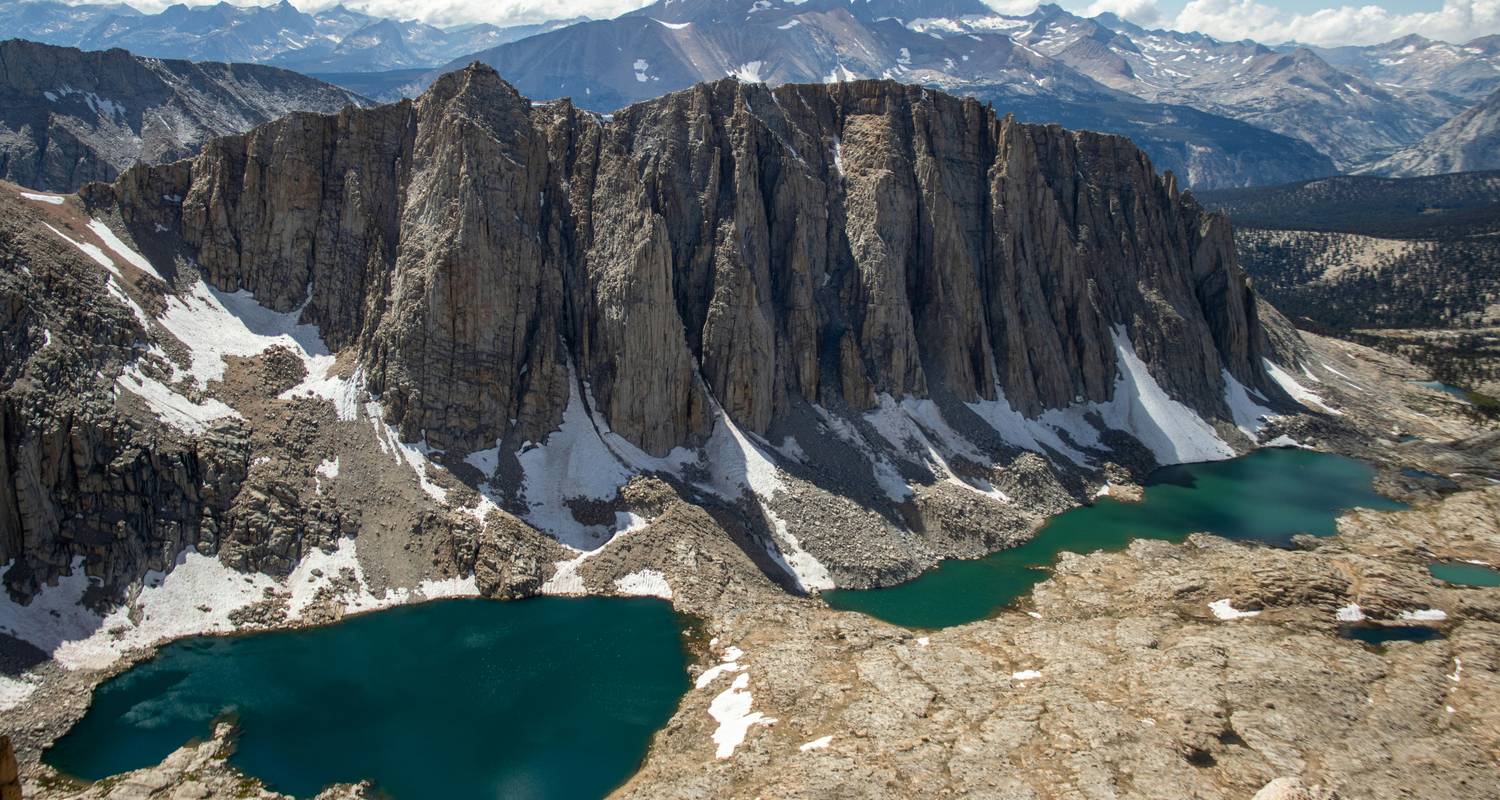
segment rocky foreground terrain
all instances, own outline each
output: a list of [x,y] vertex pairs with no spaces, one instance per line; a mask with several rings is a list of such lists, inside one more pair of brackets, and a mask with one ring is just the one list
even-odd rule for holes
[[[657,735],[643,770],[617,792],[622,798],[963,796],[1008,798],[1159,797],[1249,798],[1488,797],[1500,791],[1495,761],[1500,734],[1500,590],[1455,588],[1428,578],[1425,565],[1440,558],[1500,562],[1500,493],[1477,471],[1494,473],[1497,438],[1474,430],[1454,401],[1408,384],[1411,368],[1380,353],[1331,340],[1312,340],[1318,356],[1364,390],[1329,380],[1326,398],[1349,418],[1304,417],[1282,421],[1306,441],[1382,460],[1381,488],[1415,503],[1408,512],[1351,512],[1329,539],[1305,538],[1288,551],[1198,535],[1181,544],[1141,541],[1122,553],[1065,554],[1029,598],[989,620],[935,632],[910,631],[787,595],[728,541],[710,510],[655,491],[651,524],[588,563],[584,572],[591,587],[643,567],[659,569],[673,585],[675,605],[706,620],[692,688],[668,726]],[[151,768],[80,790],[33,761],[38,747],[83,712],[81,689],[100,677],[48,665],[34,701],[18,713],[23,768],[35,797],[274,797],[224,762],[234,739],[229,728]],[[1370,647],[1337,634],[1354,619],[1436,626],[1443,638]],[[710,706],[727,694],[744,695],[753,715],[742,742],[723,752],[723,727]],[[1396,468],[1419,465],[1453,483],[1440,492]],[[1393,425],[1390,437],[1368,432],[1377,414]],[[363,796],[365,788],[331,787],[326,797]]]
[[[601,118],[563,103],[533,104],[480,65],[444,77],[418,101],[279,120],[171,165],[139,167],[68,197],[0,186],[0,369],[4,380],[0,496],[0,701],[32,796],[252,796],[265,793],[222,761],[232,730],[144,772],[79,787],[39,763],[39,752],[83,714],[88,688],[175,636],[321,623],[399,603],[459,595],[656,594],[703,621],[696,682],[623,795],[656,797],[983,794],[997,797],[1248,796],[1277,779],[1348,797],[1494,791],[1493,669],[1483,652],[1496,593],[1442,588],[1421,571],[1428,556],[1495,560],[1495,438],[1452,397],[1410,384],[1425,374],[1390,355],[1297,331],[1255,295],[1237,263],[1231,232],[1124,139],[1015,123],[974,102],[884,81],[774,89],[722,80]],[[974,556],[1025,540],[1047,516],[1140,480],[1158,464],[1214,459],[1289,441],[1371,459],[1381,466],[1379,489],[1419,505],[1406,515],[1349,517],[1341,537],[1282,552],[1206,539],[1065,559],[1023,608],[927,636],[825,607],[817,591],[904,581],[943,557]],[[1373,621],[1415,614],[1448,638],[1374,653],[1337,636],[1336,615],[1354,605]]]

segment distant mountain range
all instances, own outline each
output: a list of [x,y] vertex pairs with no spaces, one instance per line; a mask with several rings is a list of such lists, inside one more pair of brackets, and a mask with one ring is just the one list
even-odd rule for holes
[[71,192],[90,180],[110,181],[136,162],[159,163],[191,156],[213,137],[239,132],[297,111],[331,113],[365,100],[345,90],[291,71],[266,66],[142,58],[121,50],[88,52],[18,40],[0,41],[0,178],[43,190]]
[[[1195,186],[1261,183],[1367,167],[1413,144],[1500,86],[1500,47],[1492,37],[1460,46],[1411,37],[1383,45],[1318,51],[1296,45],[1276,49],[1249,41],[1222,42],[1201,34],[1145,29],[1107,13],[1088,19],[1049,4],[1025,16],[998,15],[978,0],[859,2],[834,0],[662,0],[615,19],[590,22],[492,47],[445,65],[448,70],[476,58],[494,66],[524,91],[535,97],[570,96],[583,106],[603,111],[727,74],[774,84],[886,77],[996,100],[1030,121],[1056,121],[1172,143],[1144,144],[1153,157],[1182,171]],[[1263,136],[1254,147],[1239,146],[1237,167],[1228,139],[1205,134],[1202,114],[1235,120],[1312,145],[1316,163]],[[1285,165],[1279,171],[1257,162],[1274,160]],[[1174,126],[1152,123],[1174,115]]]
[[1221,41],[1202,34],[1146,29],[1108,13],[1086,18],[1049,4],[1023,16],[998,14],[977,0],[664,0],[609,20],[574,19],[505,28],[482,24],[448,28],[376,17],[339,5],[310,15],[291,6],[177,6],[149,15],[123,5],[66,5],[55,0],[0,0],[17,36],[86,48],[122,47],[149,56],[264,63],[295,69],[382,102],[416,95],[441,74],[477,60],[493,66],[524,93],[539,100],[568,96],[583,108],[604,112],[726,76],[774,85],[887,78],[980,98],[1021,119],[1127,135],[1139,143],[1159,169],[1171,169],[1194,188],[1277,184],[1343,172],[1418,174],[1485,166],[1496,117],[1475,107],[1500,87],[1500,36],[1484,37],[1459,45],[1410,36],[1373,46],[1324,48]]
[[1500,169],[1500,90],[1463,112],[1418,142],[1370,168],[1371,173],[1395,176],[1416,176],[1482,170]]
[[272,6],[241,6],[228,3],[194,6],[175,4],[156,14],[145,14],[125,4],[93,4],[71,5],[53,0],[0,0],[0,13],[7,19],[6,32],[9,36],[90,50],[124,48],[138,55],[164,58],[269,64],[307,72],[369,72],[435,66],[462,55],[571,24],[577,19],[508,27],[480,24],[443,28],[411,20],[399,21],[370,15],[339,5],[311,14],[299,10],[285,0]]

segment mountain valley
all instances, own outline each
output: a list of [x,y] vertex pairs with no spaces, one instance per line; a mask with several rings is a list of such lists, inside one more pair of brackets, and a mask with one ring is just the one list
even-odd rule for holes
[[662,0],[606,20],[499,4],[472,20],[434,6],[401,21],[364,6],[100,5],[0,0],[20,38],[0,43],[0,748],[0,798],[910,798],[1313,800],[1500,795],[1500,171],[1482,171],[1500,65],[1494,35],[1327,46],[1233,42],[1045,5],[1021,14],[968,0]]

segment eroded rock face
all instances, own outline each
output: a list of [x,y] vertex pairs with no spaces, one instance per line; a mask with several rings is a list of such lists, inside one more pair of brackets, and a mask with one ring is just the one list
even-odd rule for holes
[[89,560],[89,574],[108,587],[137,579],[146,569],[168,571],[183,548],[217,540],[223,518],[246,476],[250,445],[243,428],[230,423],[187,437],[164,428],[135,425],[116,409],[114,376],[135,357],[133,344],[144,335],[139,322],[125,305],[99,301],[110,278],[99,266],[52,234],[8,195],[0,205],[0,321],[5,333],[0,350],[4,387],[0,394],[0,472],[0,560],[6,587],[24,597],[57,574],[67,574],[75,557]]
[[467,452],[516,433],[535,440],[555,427],[567,402],[570,369],[584,381],[588,401],[614,432],[654,455],[703,440],[717,407],[744,430],[762,433],[799,402],[870,409],[880,396],[1007,400],[1025,414],[1110,398],[1118,372],[1112,335],[1119,329],[1167,392],[1209,419],[1227,419],[1222,371],[1274,398],[1281,395],[1259,366],[1268,346],[1224,221],[1206,214],[1123,138],[1014,123],[978,103],[888,82],[766,88],[725,79],[631,107],[607,121],[560,103],[533,107],[485,66],[445,75],[420,100],[329,117],[297,115],[216,143],[190,162],[131,170],[115,186],[89,189],[90,203],[116,206],[138,234],[165,227],[223,290],[248,289],[277,311],[300,307],[333,347],[357,347],[368,382],[405,438]]

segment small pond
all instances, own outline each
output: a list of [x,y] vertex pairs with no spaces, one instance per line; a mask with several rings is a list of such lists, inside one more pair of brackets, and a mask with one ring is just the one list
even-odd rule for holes
[[1444,632],[1439,628],[1423,625],[1401,625],[1355,624],[1340,627],[1340,635],[1350,639],[1354,639],[1372,646],[1382,646],[1393,641],[1423,642],[1445,637]]
[[1473,587],[1500,587],[1500,571],[1488,565],[1461,561],[1447,561],[1430,564],[1428,568],[1433,577],[1451,584]]

